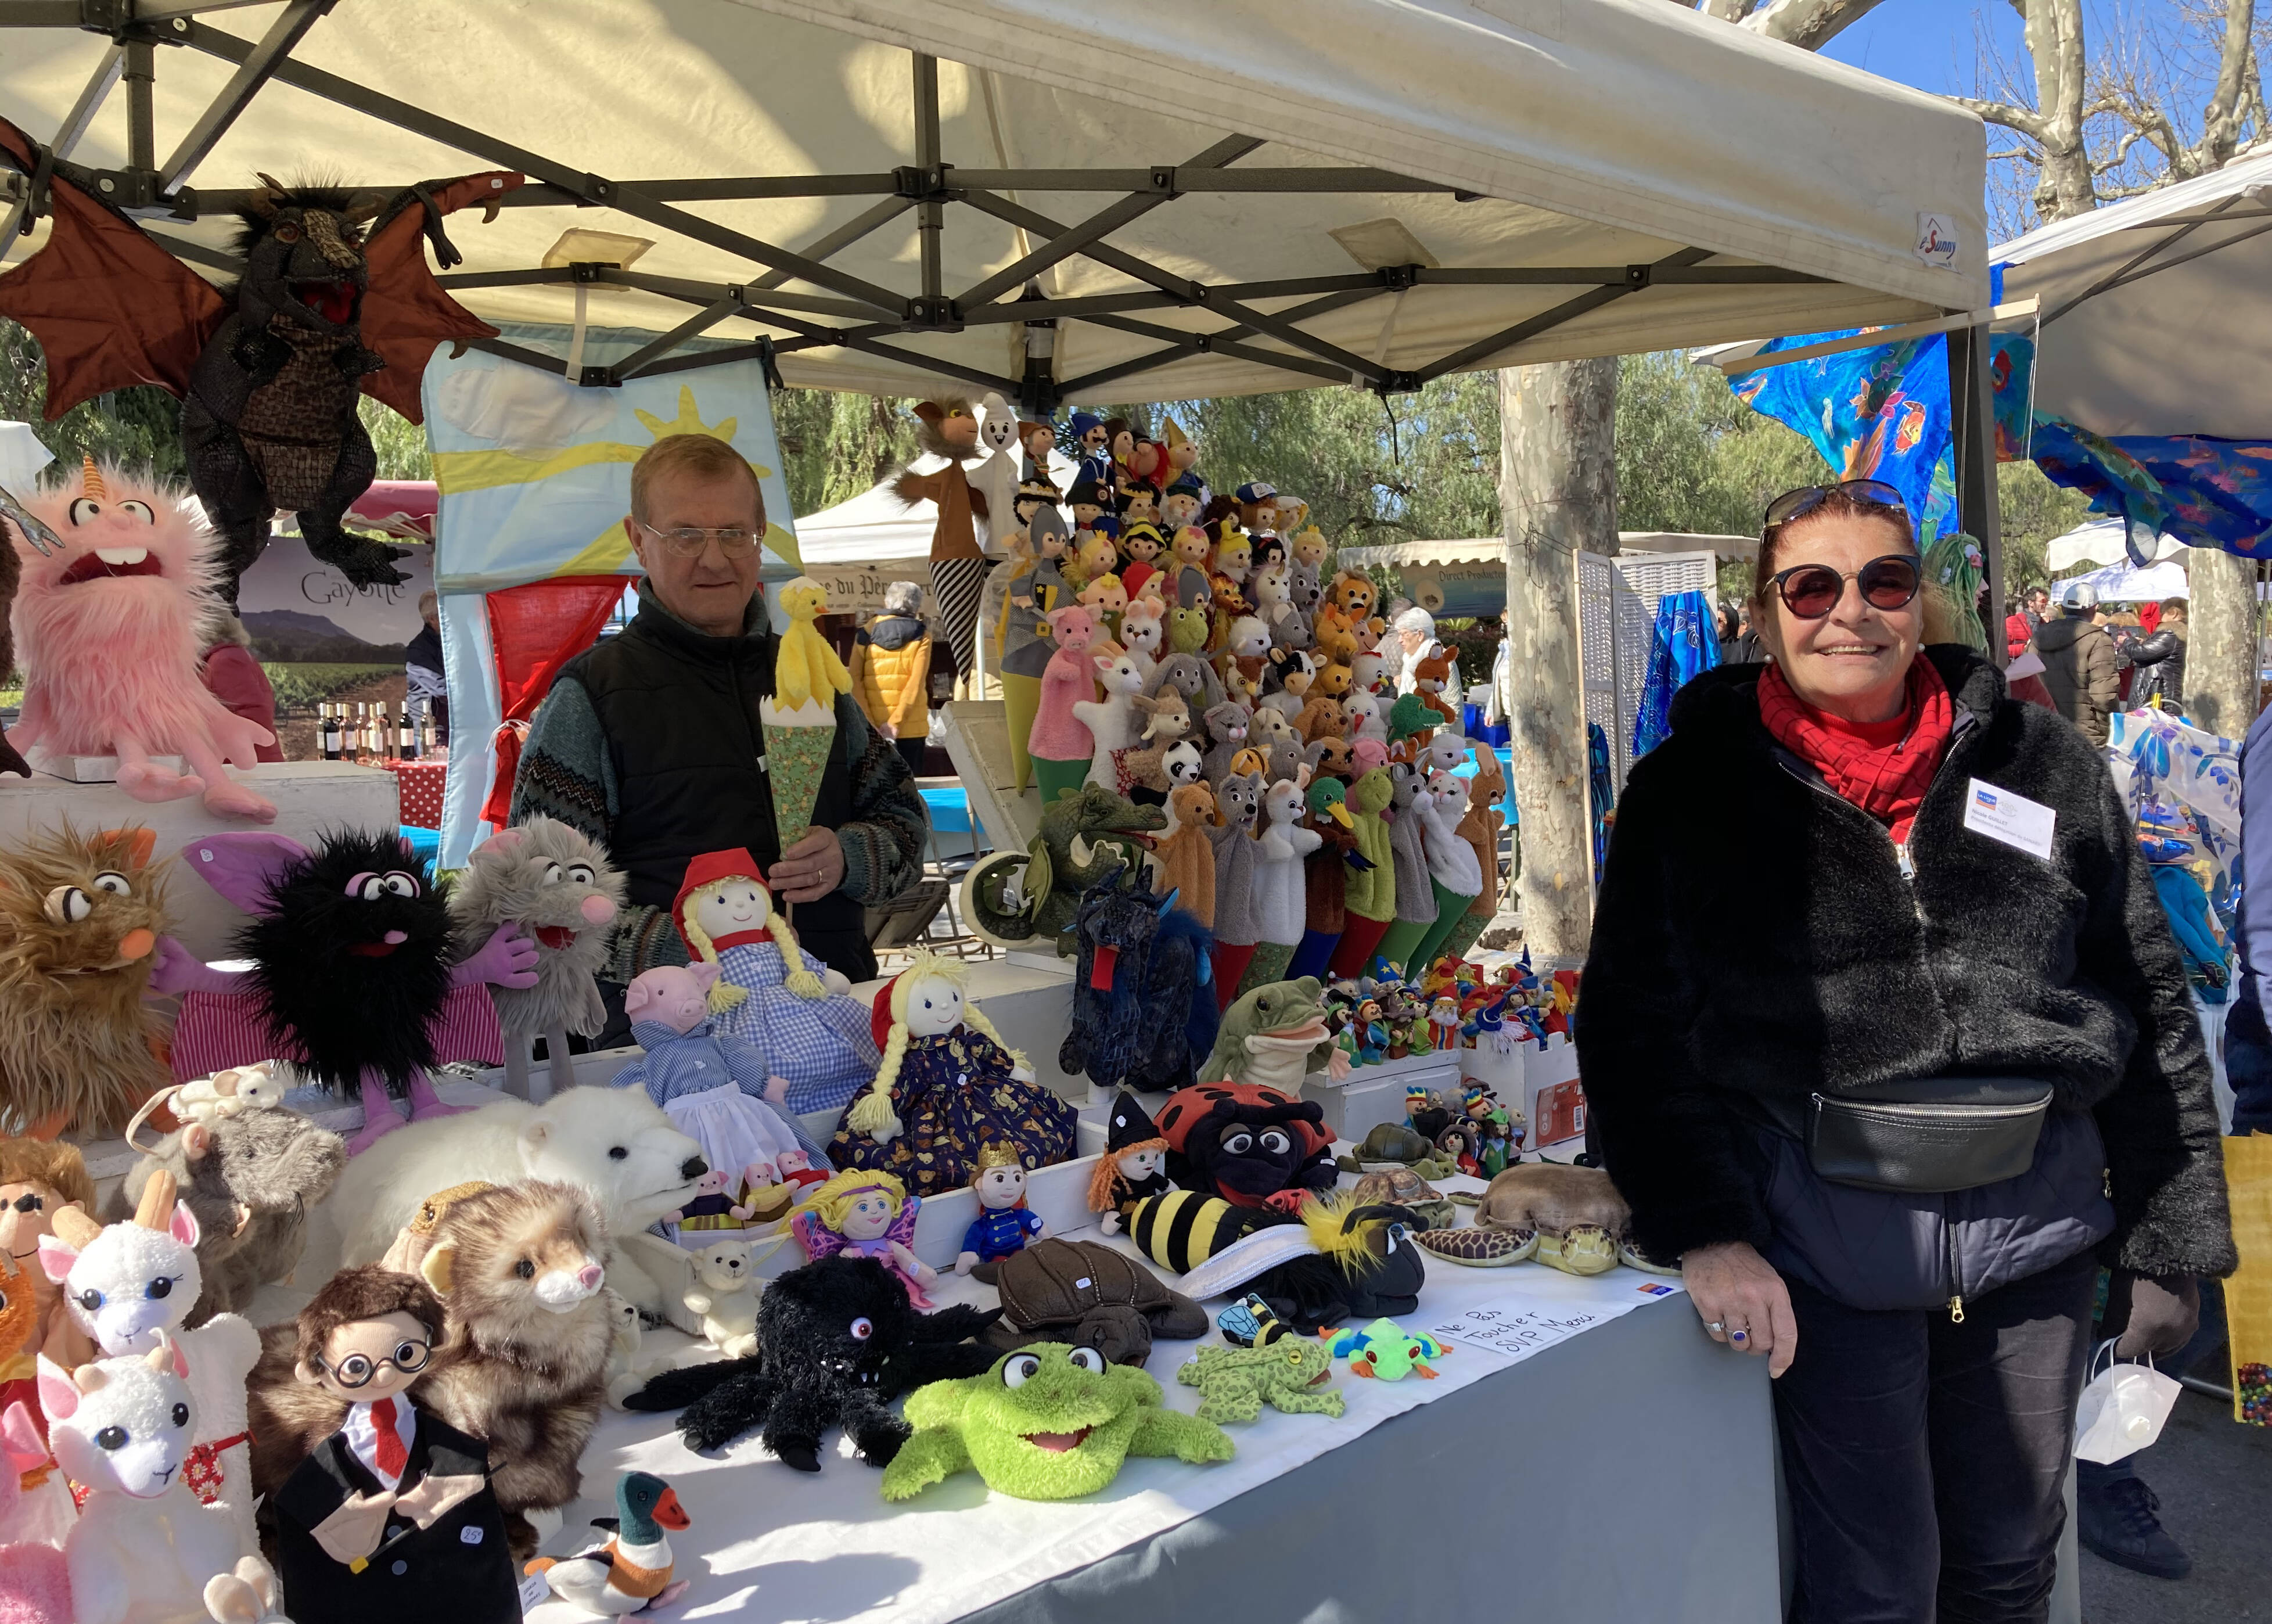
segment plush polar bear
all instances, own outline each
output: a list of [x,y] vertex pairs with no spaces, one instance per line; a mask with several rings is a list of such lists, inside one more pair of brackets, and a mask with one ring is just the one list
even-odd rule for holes
[[467,1114],[407,1125],[351,1159],[327,1203],[339,1216],[344,1266],[377,1262],[429,1195],[469,1181],[508,1184],[527,1179],[556,1180],[589,1193],[601,1210],[615,1250],[607,1269],[608,1285],[645,1314],[699,1334],[699,1319],[690,1321],[681,1297],[691,1282],[690,1267],[669,1243],[641,1231],[692,1199],[706,1165],[698,1142],[673,1126],[668,1115],[639,1089],[584,1086],[564,1089],[541,1104],[510,1098]]
[[750,1247],[738,1241],[724,1241],[691,1254],[696,1284],[682,1295],[684,1308],[700,1318],[702,1336],[726,1358],[744,1358],[758,1351],[755,1321],[760,1290]]

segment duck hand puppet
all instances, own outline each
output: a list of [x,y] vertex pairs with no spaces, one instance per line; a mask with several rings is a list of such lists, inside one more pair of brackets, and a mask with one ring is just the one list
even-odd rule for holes
[[667,1533],[688,1529],[691,1523],[668,1482],[651,1474],[637,1471],[624,1473],[617,1486],[617,1518],[595,1519],[594,1526],[612,1530],[604,1545],[565,1559],[538,1558],[525,1565],[526,1575],[542,1574],[554,1596],[601,1616],[622,1616],[657,1610],[676,1601],[691,1582],[673,1579],[674,1559]]

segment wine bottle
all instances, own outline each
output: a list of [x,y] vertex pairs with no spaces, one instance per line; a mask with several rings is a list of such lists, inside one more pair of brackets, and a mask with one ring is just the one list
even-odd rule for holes
[[395,723],[397,749],[398,756],[406,760],[417,759],[417,752],[407,699]]
[[337,760],[337,740],[333,727],[331,703],[319,701],[318,722],[318,745],[321,759],[327,761]]

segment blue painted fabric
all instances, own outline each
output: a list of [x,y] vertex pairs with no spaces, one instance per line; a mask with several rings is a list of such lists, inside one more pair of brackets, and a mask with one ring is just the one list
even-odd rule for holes
[[1658,602],[1646,678],[1635,720],[1632,750],[1636,759],[1656,746],[1670,731],[1669,712],[1673,695],[1692,678],[1721,662],[1716,631],[1708,595],[1699,589],[1663,595]]

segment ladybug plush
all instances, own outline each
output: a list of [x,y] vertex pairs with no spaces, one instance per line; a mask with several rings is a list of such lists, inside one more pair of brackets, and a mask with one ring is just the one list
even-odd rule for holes
[[1312,1194],[1334,1188],[1337,1174],[1331,1155],[1332,1136],[1322,1126],[1322,1107],[1267,1085],[1220,1081],[1186,1087],[1173,1093],[1155,1123],[1169,1149],[1168,1172],[1176,1184],[1188,1190],[1217,1195],[1235,1206],[1294,1210]]

